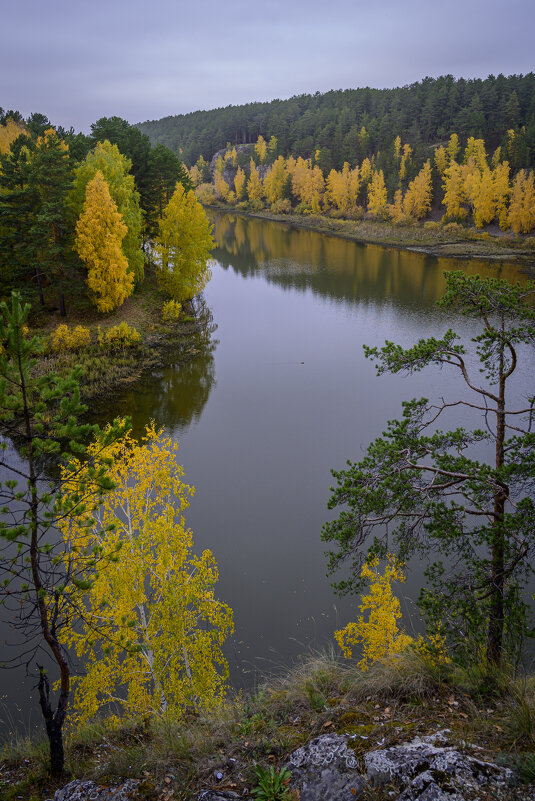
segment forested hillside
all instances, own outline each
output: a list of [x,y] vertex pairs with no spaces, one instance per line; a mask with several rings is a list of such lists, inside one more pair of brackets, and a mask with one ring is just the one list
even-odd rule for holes
[[436,79],[429,78],[402,88],[388,89],[361,88],[302,95],[283,100],[234,106],[167,117],[160,120],[140,123],[138,127],[155,143],[162,143],[178,154],[191,167],[201,154],[207,161],[229,142],[234,144],[255,142],[260,134],[267,140],[275,135],[282,155],[294,154],[308,158],[318,149],[322,150],[321,166],[323,170],[341,169],[345,161],[353,165],[370,155],[391,147],[397,136],[412,143],[417,159],[430,156],[428,145],[447,140],[456,131],[464,145],[469,137],[483,138],[491,151],[500,145],[507,131],[513,129],[518,132],[514,170],[535,165],[535,73],[506,77],[502,75],[473,80],[455,79],[450,74]]

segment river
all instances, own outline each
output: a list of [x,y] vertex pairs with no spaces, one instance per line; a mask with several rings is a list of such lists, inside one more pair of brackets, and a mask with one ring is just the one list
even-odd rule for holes
[[[362,344],[377,345],[389,339],[406,345],[453,327],[465,337],[475,333],[471,321],[444,315],[435,307],[444,287],[443,270],[464,268],[472,274],[497,275],[514,281],[521,277],[514,266],[439,259],[416,253],[381,248],[243,216],[212,212],[216,243],[214,273],[204,293],[206,330],[199,344],[197,357],[185,366],[171,364],[154,372],[119,400],[100,420],[122,412],[132,415],[136,434],[151,417],[177,440],[186,480],[197,489],[185,521],[194,533],[195,550],[212,549],[221,571],[217,594],[235,610],[235,635],[227,650],[234,686],[252,686],[266,673],[285,667],[304,653],[334,646],[333,631],[355,615],[356,599],[336,597],[326,576],[325,544],[319,537],[326,518],[332,469],[363,456],[368,443],[382,432],[388,419],[399,416],[403,398],[441,396],[454,399],[465,390],[457,375],[433,368],[411,377],[390,376],[376,377],[374,365],[364,358]],[[409,566],[407,583],[398,588],[409,633],[422,627],[414,602],[423,579],[419,565]],[[527,393],[531,377],[528,370],[520,370],[514,392],[520,396]]]

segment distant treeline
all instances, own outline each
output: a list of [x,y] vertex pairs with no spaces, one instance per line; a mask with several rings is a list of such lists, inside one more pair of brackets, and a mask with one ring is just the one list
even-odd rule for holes
[[[518,147],[518,163],[510,165],[514,171],[535,165],[535,73],[525,75],[491,76],[485,79],[457,80],[450,74],[436,79],[429,78],[402,88],[388,89],[362,88],[301,95],[285,100],[273,100],[167,117],[138,124],[139,129],[148,136],[153,144],[160,143],[170,148],[190,167],[201,155],[208,161],[228,144],[254,143],[260,134],[267,140],[276,136],[280,155],[300,154],[306,159],[321,150],[321,166],[325,175],[332,167],[340,171],[345,161],[354,166],[365,158],[391,148],[397,136],[412,143],[417,161],[433,155],[428,146],[446,142],[455,131],[464,145],[470,137],[483,138],[491,151],[501,145],[508,130],[513,129],[522,139],[522,147]],[[361,136],[362,127],[367,135]]]

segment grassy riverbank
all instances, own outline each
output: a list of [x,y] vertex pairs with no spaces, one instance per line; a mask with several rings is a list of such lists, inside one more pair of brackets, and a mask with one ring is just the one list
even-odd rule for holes
[[471,227],[464,227],[455,223],[443,225],[436,221],[419,222],[415,220],[408,224],[396,225],[391,222],[368,219],[356,220],[347,220],[319,214],[298,215],[294,214],[276,214],[268,210],[254,211],[220,205],[209,208],[282,223],[293,227],[327,234],[359,242],[415,251],[442,257],[511,262],[523,265],[531,272],[535,272],[535,237],[518,237],[500,232],[497,227],[484,231]]
[[[517,774],[510,798],[528,797],[527,785],[535,780],[535,678],[514,679],[502,672],[489,677],[476,669],[460,672],[447,667],[434,667],[411,653],[388,665],[375,665],[369,672],[361,672],[354,663],[340,662],[327,655],[312,658],[278,678],[267,681],[252,695],[234,697],[218,712],[211,715],[192,714],[180,723],[154,719],[110,730],[103,722],[69,734],[67,750],[67,776],[54,784],[47,774],[46,744],[15,740],[5,746],[0,767],[0,796],[4,801],[50,799],[55,789],[73,778],[92,779],[105,786],[129,777],[142,780],[135,797],[160,801],[194,799],[199,791],[211,788],[236,792],[239,796],[255,787],[255,765],[281,767],[293,750],[321,734],[334,732],[355,735],[352,745],[359,760],[369,750],[396,744],[442,729],[449,729],[452,743],[481,759],[488,759],[513,768]],[[365,790],[364,801],[387,800],[389,787],[384,792],[373,789]]]
[[[171,353],[175,361],[186,361],[198,353],[197,339],[201,328],[190,303],[184,304],[178,319],[165,322],[162,318],[162,309],[166,298],[158,289],[154,272],[149,269],[142,288],[126,299],[121,307],[108,314],[99,313],[86,296],[84,283],[74,280],[64,288],[67,304],[67,315],[63,318],[54,302],[55,294],[52,287],[45,288],[45,305],[41,307],[35,288],[19,288],[25,301],[31,303],[29,322],[30,333],[41,339],[42,355],[36,368],[39,374],[54,371],[61,375],[67,374],[75,367],[81,368],[80,387],[84,402],[108,399],[138,382],[144,372],[165,363]],[[89,330],[91,339],[89,344],[74,350],[63,348],[55,351],[51,346],[51,335],[61,325],[67,325],[70,330],[80,325]],[[124,345],[99,343],[99,335],[124,322],[140,334],[139,342]]]

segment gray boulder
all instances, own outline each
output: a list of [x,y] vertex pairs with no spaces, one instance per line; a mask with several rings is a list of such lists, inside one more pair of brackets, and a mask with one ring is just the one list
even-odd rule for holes
[[308,744],[296,750],[291,756],[286,766],[291,772],[292,776],[290,786],[299,790],[300,801],[348,801],[353,801],[362,791],[366,783],[365,779],[359,773],[359,766],[354,753],[347,745],[347,736],[332,734],[327,734],[314,739]]
[[128,801],[133,798],[136,789],[140,782],[132,779],[128,779],[119,785],[111,786],[103,786],[91,781],[74,780],[64,787],[56,791],[54,797],[54,801]]
[[429,737],[415,738],[411,742],[385,749],[370,752],[364,756],[367,779],[376,786],[393,783],[403,789],[397,801],[461,801],[468,794],[473,797],[481,789],[490,785],[503,787],[512,779],[512,771],[464,754],[452,746],[448,746],[444,732]]

